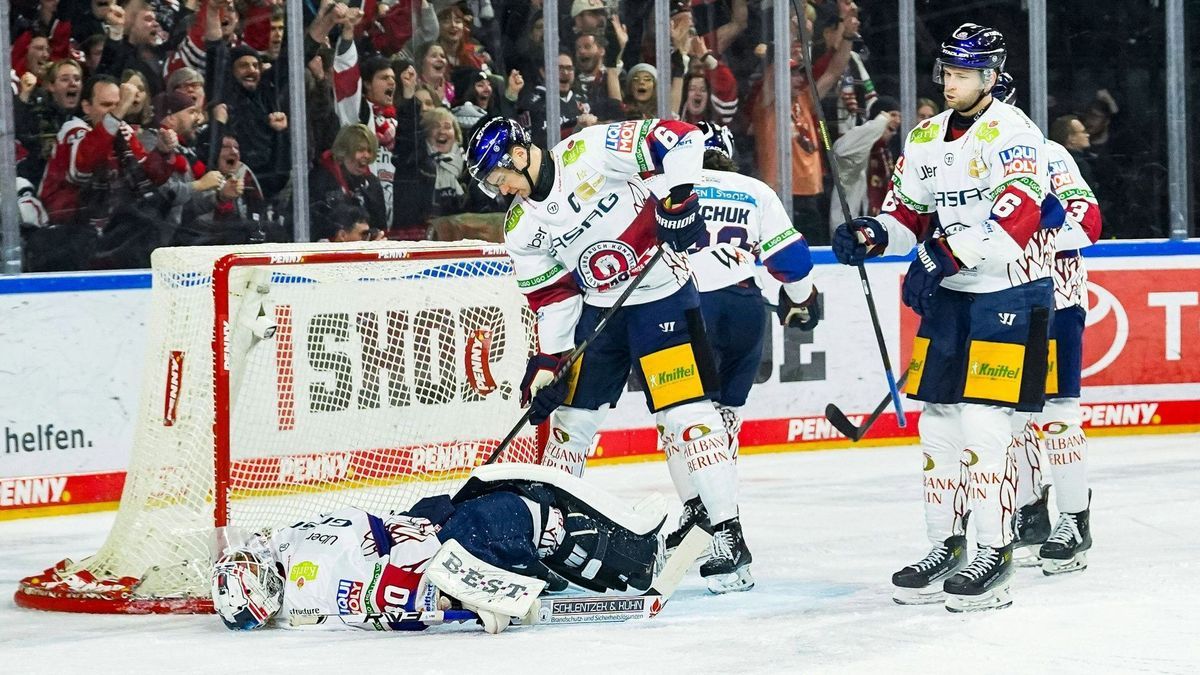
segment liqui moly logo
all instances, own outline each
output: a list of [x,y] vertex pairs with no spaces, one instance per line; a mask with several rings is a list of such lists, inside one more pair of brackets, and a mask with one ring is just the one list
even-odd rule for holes
[[173,426],[177,417],[178,403],[181,392],[184,352],[180,351],[171,351],[169,355],[165,389],[163,420],[163,426]]

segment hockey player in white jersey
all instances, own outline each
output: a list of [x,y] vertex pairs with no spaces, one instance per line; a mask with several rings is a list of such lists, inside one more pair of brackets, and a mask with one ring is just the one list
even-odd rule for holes
[[269,625],[343,627],[420,631],[438,619],[476,618],[490,634],[504,630],[514,618],[531,624],[546,580],[569,580],[594,592],[649,588],[660,547],[658,532],[665,520],[665,501],[659,494],[630,509],[604,491],[556,469],[534,465],[502,464],[478,468],[456,495],[425,498],[405,512],[376,515],[349,507],[283,528],[240,537],[226,529],[230,542],[211,571],[214,608],[230,630],[251,630]]
[[[1054,267],[1055,313],[1050,342],[1053,372],[1047,383],[1046,404],[1013,438],[1019,471],[1014,558],[1018,565],[1040,565],[1047,575],[1085,570],[1092,541],[1090,531],[1090,492],[1087,481],[1087,444],[1079,402],[1082,364],[1082,336],[1086,322],[1087,272],[1080,250],[1098,241],[1103,224],[1098,202],[1069,152],[1057,142],[1046,140],[1051,189],[1056,199],[1046,199],[1042,211],[1043,226],[1057,229]],[[1048,505],[1048,486],[1042,485],[1042,452],[1047,452],[1059,518],[1052,531]],[[1015,85],[1010,74],[1003,74],[993,91],[993,97],[1015,106]]]
[[[1044,137],[1019,109],[994,100],[989,94],[1005,62],[1004,40],[1000,32],[974,24],[963,24],[943,43],[935,64],[934,80],[942,85],[948,110],[921,123],[909,134],[879,218],[859,218],[839,226],[833,240],[834,254],[844,264],[859,264],[868,257],[917,251],[903,283],[903,301],[922,317],[913,348],[906,392],[926,404],[918,424],[924,456],[926,532],[933,546],[926,557],[892,575],[897,603],[945,602],[950,611],[982,610],[1010,606],[1016,466],[1009,447],[1015,413],[1041,411],[1048,365],[1048,332],[1053,313],[1053,231],[1041,229],[1040,208],[1049,190]],[[977,536],[977,555],[967,564],[966,521],[968,501]]]
[[[641,120],[594,126],[574,134],[547,151],[532,143],[526,130],[508,119],[494,119],[482,125],[467,146],[468,169],[484,190],[511,197],[504,233],[519,285],[537,316],[541,352],[531,357],[522,386],[522,398],[532,407],[534,425],[554,415],[542,462],[581,476],[588,450],[604,416],[623,391],[632,366],[644,387],[647,405],[687,458],[690,475],[708,512],[715,539],[742,540],[736,497],[727,487],[736,484],[736,468],[723,422],[709,395],[717,388],[715,368],[705,332],[697,288],[691,277],[686,251],[706,229],[694,186],[701,181],[703,138],[695,126],[677,121]],[[651,269],[567,376],[549,387],[567,352],[593,332],[601,317],[652,258],[660,246],[666,247],[662,263]]]
[[[721,387],[713,396],[728,435],[731,456],[736,459],[742,422],[741,411],[761,362],[765,312],[762,293],[756,282],[756,258],[781,282],[777,311],[781,324],[811,332],[822,316],[819,296],[812,277],[812,262],[806,239],[793,227],[776,194],[762,181],[735,173],[733,137],[726,127],[699,121],[705,147],[703,175],[696,188],[707,229],[687,254],[698,289],[708,338],[716,360]],[[673,548],[694,524],[708,525],[708,512],[690,472],[691,463],[676,438],[668,434],[663,412],[659,412],[657,426],[674,485],[684,505],[679,528],[667,536],[667,549]],[[719,536],[714,538],[714,556],[700,567],[711,591],[718,593],[751,589],[754,583],[749,567],[752,557],[743,539],[733,540]],[[737,489],[735,472],[725,490],[736,498]]]

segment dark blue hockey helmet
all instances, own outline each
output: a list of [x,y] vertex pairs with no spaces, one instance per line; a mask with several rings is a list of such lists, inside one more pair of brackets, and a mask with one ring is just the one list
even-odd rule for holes
[[734,150],[734,143],[732,135],[728,127],[705,121],[701,121],[694,124],[702,132],[705,150],[714,150],[733,160]]
[[997,76],[997,80],[990,92],[994,99],[1003,103],[1015,105],[1016,93],[1015,80],[1011,74],[1006,72],[1002,72]]
[[953,67],[984,71],[991,70],[1000,71],[1003,67],[1006,57],[1005,39],[998,30],[971,23],[965,23],[957,28],[948,39],[942,44],[936,59],[933,76],[934,83],[943,84],[943,68]]
[[511,151],[513,147],[518,145],[528,149],[532,143],[529,132],[517,122],[506,118],[498,117],[489,120],[480,126],[474,133],[468,143],[465,158],[469,175],[479,183],[481,190],[494,198],[498,192],[485,180],[495,169],[514,169]]

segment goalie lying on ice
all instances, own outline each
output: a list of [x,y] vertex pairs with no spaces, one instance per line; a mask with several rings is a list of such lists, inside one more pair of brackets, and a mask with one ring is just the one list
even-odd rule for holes
[[[657,494],[631,509],[597,487],[556,469],[520,463],[478,467],[457,494],[424,498],[406,512],[375,515],[350,507],[287,527],[243,537],[222,552],[212,570],[212,596],[216,611],[231,630],[249,630],[273,623],[281,625],[353,626],[372,629],[421,630],[431,623],[426,618],[459,609],[476,613],[489,633],[500,632],[515,618],[531,624],[538,610],[538,596],[544,589],[565,590],[568,580],[595,592],[649,588],[661,548],[658,533],[665,519],[665,499]],[[364,620],[369,616],[385,617],[380,622]]]

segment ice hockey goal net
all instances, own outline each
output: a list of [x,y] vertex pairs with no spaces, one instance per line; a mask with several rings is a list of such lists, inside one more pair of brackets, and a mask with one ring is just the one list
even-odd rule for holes
[[[520,294],[502,246],[483,244],[384,243],[338,248],[328,244],[159,249],[153,256],[153,295],[149,342],[135,443],[119,510],[106,542],[96,554],[75,563],[68,560],[22,581],[15,597],[20,606],[63,611],[150,613],[211,611],[209,572],[215,528],[226,525],[252,529],[287,525],[348,504],[377,512],[406,508],[422,497],[455,489],[470,470],[488,458],[520,414],[517,391],[529,350],[535,346],[533,318]],[[537,436],[532,428],[505,450],[501,461],[538,461]]]

